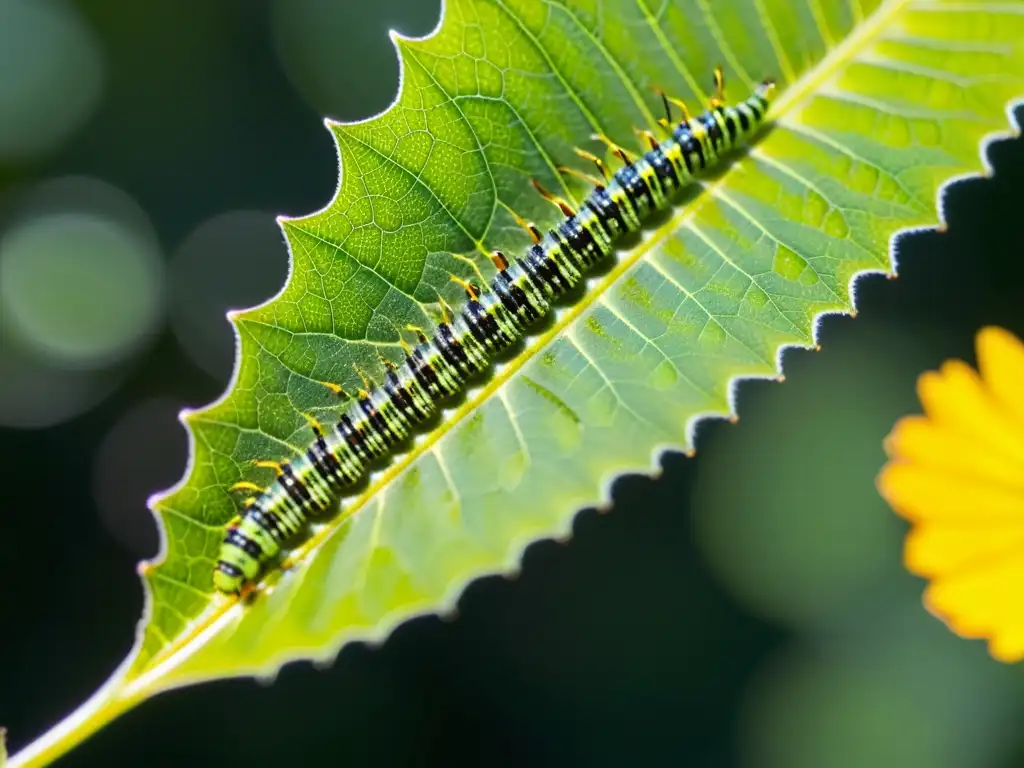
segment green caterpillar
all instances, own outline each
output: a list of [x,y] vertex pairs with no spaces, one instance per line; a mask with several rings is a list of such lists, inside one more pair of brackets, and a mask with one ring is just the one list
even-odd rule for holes
[[604,138],[624,164],[612,175],[598,157],[578,149],[578,153],[596,164],[602,178],[580,175],[596,184],[577,212],[535,183],[540,193],[561,207],[567,218],[546,234],[524,222],[535,242],[523,257],[510,262],[498,251],[491,257],[498,271],[486,291],[465,283],[469,301],[460,314],[439,324],[431,339],[419,332],[419,341],[400,366],[388,368],[383,385],[360,393],[332,430],[313,422],[314,439],[304,454],[289,463],[256,462],[276,469],[277,480],[265,490],[244,481],[235,487],[257,491],[236,523],[228,525],[213,578],[215,587],[222,592],[240,594],[256,580],[265,564],[278,556],[284,543],[302,529],[308,517],[326,511],[347,487],[359,481],[370,463],[382,457],[436,410],[439,402],[460,392],[467,380],[487,367],[495,355],[519,339],[528,327],[550,311],[553,301],[575,286],[595,263],[611,254],[619,237],[639,229],[652,214],[669,206],[674,194],[705,169],[714,166],[725,152],[747,141],[764,121],[775,83],[765,79],[746,100],[731,107],[723,103],[723,76],[721,68],[715,70],[716,95],[706,111],[692,119],[683,108],[683,119],[673,126],[669,99],[662,95],[668,119],[662,123],[671,136],[659,143],[651,133],[644,133],[651,149],[632,161],[624,150]]

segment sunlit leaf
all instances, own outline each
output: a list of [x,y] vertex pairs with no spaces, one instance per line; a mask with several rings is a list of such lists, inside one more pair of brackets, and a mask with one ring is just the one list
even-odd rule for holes
[[[331,659],[346,640],[379,638],[410,615],[449,609],[470,579],[514,569],[531,540],[568,534],[577,510],[605,501],[608,480],[626,471],[648,471],[662,448],[689,449],[696,418],[731,413],[730,388],[737,377],[775,376],[781,347],[813,345],[816,319],[824,312],[852,310],[851,280],[863,271],[891,272],[890,241],[899,230],[937,223],[936,192],[949,179],[982,169],[978,145],[987,135],[1008,130],[1006,103],[1024,92],[1024,2],[822,0],[451,0],[438,31],[424,40],[396,39],[404,78],[396,103],[382,115],[356,125],[329,125],[341,153],[342,178],[336,197],[322,212],[282,222],[294,257],[292,275],[279,297],[233,317],[241,343],[235,379],[221,402],[184,416],[193,442],[192,462],[182,484],[154,503],[165,533],[165,560],[145,574],[149,603],[136,650],[105,688],[75,716],[14,759],[16,765],[36,764],[60,753],[121,711],[159,691],[202,680],[242,675],[271,676],[287,659]],[[237,512],[228,485],[257,477],[251,459],[290,457],[311,438],[303,412],[326,417],[334,402],[320,380],[358,387],[356,364],[373,376],[382,371],[379,354],[399,359],[399,329],[408,323],[429,326],[438,316],[438,295],[461,302],[449,275],[491,274],[487,249],[520,252],[527,242],[511,211],[549,226],[559,214],[529,187],[531,176],[577,201],[587,190],[555,172],[558,165],[580,165],[572,150],[597,130],[635,148],[634,126],[653,127],[661,108],[652,88],[658,85],[698,107],[708,96],[712,66],[723,63],[731,99],[743,98],[766,75],[782,85],[772,128],[622,251],[585,291],[446,414],[445,419],[363,488],[295,554],[295,568],[270,577],[260,598],[246,607],[213,594],[211,575],[225,525]]]

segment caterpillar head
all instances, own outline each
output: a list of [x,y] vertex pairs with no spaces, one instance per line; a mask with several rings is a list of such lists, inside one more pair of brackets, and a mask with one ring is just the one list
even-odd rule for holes
[[776,81],[772,78],[765,78],[757,87],[754,94],[766,102],[770,102],[775,94],[776,88]]
[[231,563],[220,561],[216,567],[213,574],[213,579],[214,585],[220,592],[228,594],[236,594],[240,592],[245,580],[242,570]]

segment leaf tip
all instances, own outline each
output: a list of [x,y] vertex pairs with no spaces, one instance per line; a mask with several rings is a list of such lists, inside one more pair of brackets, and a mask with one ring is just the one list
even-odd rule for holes
[[327,671],[333,668],[337,655],[333,654],[326,657],[320,657],[311,659],[311,665],[318,671]]
[[245,321],[247,317],[254,313],[259,307],[249,307],[247,308],[240,308],[227,310],[225,313],[226,318],[233,326],[239,326]]
[[423,36],[407,35],[399,30],[392,28],[387,29],[387,36],[392,43],[399,50],[403,47],[411,44],[424,42],[437,35],[440,31],[446,16],[445,2],[443,1],[437,24],[432,30]]
[[146,507],[151,510],[156,511],[161,502],[166,498],[168,492],[167,489],[150,494],[146,501]]
[[183,408],[178,414],[178,419],[181,424],[187,428],[190,427],[198,411],[192,408]]
[[442,610],[437,613],[438,619],[444,623],[451,624],[457,621],[461,615],[457,605],[453,605],[449,610]]
[[299,222],[308,217],[286,217],[282,215],[277,217],[277,222],[280,227],[287,238],[294,232],[301,229]]

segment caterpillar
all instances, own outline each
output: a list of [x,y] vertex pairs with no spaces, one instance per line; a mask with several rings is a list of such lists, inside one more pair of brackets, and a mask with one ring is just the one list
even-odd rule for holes
[[[775,82],[766,78],[745,101],[729,107],[724,102],[724,77],[721,68],[714,69],[715,93],[704,112],[692,119],[683,103],[660,92],[667,118],[658,121],[669,137],[659,142],[649,131],[640,131],[650,149],[636,158],[605,137],[598,136],[624,164],[612,174],[600,157],[577,148],[577,154],[596,165],[601,178],[562,168],[595,184],[578,211],[534,182],[539,193],[560,207],[566,218],[545,234],[531,223],[520,221],[534,241],[524,256],[511,262],[498,250],[490,256],[497,271],[487,290],[460,280],[469,300],[457,316],[442,303],[444,315],[431,339],[415,328],[419,344],[409,348],[402,365],[387,364],[383,385],[363,388],[330,431],[309,417],[314,437],[304,454],[288,462],[256,461],[257,466],[274,468],[277,479],[266,489],[244,480],[232,488],[255,492],[240,515],[227,526],[212,579],[220,592],[239,595],[251,588],[264,566],[278,556],[287,541],[301,531],[308,517],[326,511],[345,489],[361,479],[367,467],[409,436],[415,427],[433,414],[440,401],[458,394],[469,379],[489,366],[494,357],[522,337],[528,327],[550,312],[553,302],[579,283],[584,273],[612,252],[618,238],[638,230],[653,213],[668,207],[674,194],[702,171],[715,165],[725,152],[747,141],[764,121]],[[673,124],[672,103],[682,110],[682,120]],[[327,383],[338,394],[342,388]]]

